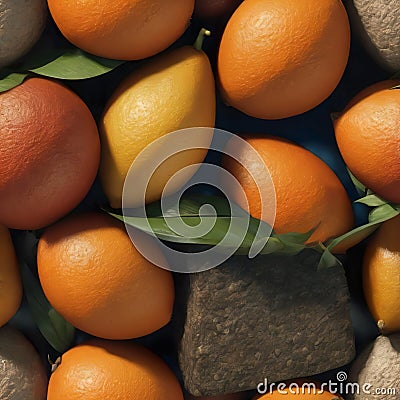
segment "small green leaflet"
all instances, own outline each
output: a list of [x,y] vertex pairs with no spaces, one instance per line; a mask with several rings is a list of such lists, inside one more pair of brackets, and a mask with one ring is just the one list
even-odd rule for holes
[[45,64],[28,70],[36,74],[52,78],[71,80],[77,80],[86,79],[102,75],[114,69],[123,63],[122,61],[111,60],[93,56],[78,49],[75,49],[67,51]]
[[25,79],[28,75],[29,74],[21,73],[10,73],[4,77],[0,80],[0,92],[4,92],[9,90],[21,84]]
[[389,203],[387,203],[375,208],[369,213],[369,222],[374,224],[377,220],[379,224],[380,223],[390,219],[396,216],[400,213],[398,209],[393,205]]
[[53,348],[61,354],[65,351],[72,345],[75,332],[75,328],[67,322],[51,307],[46,298],[39,283],[30,269],[24,262],[21,268],[21,272],[24,290],[25,295],[33,318],[41,333]]
[[357,191],[360,196],[364,196],[366,194],[367,188],[353,175],[351,171],[347,168],[347,171]]
[[0,80],[0,93],[9,90],[21,84],[27,76],[31,75],[33,76],[38,75],[53,78],[67,80],[78,80],[87,79],[99,76],[109,72],[124,63],[124,61],[106,59],[88,54],[77,48],[67,49],[68,50],[52,49],[42,49],[34,54],[30,54],[29,60],[27,60],[14,71],[3,70]]
[[374,194],[368,194],[368,195],[362,198],[355,201],[355,203],[359,203],[364,204],[370,207],[376,207],[381,206],[387,204],[387,201],[381,198]]
[[[344,244],[349,248],[359,243],[370,235],[384,222],[400,214],[399,208],[384,201],[384,200],[373,194],[369,194],[361,199],[357,200],[358,203],[362,203],[374,207],[369,214],[369,222],[366,224],[358,227],[330,241],[326,248],[326,251],[331,251],[335,246]],[[324,250],[323,259],[325,252]]]

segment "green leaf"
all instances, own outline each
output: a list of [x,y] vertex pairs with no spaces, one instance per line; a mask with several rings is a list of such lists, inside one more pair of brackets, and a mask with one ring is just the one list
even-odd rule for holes
[[374,209],[370,211],[369,216],[368,218],[370,223],[380,223],[390,219],[398,215],[399,215],[399,211],[393,206],[391,204],[387,203],[375,208]]
[[22,264],[21,272],[25,295],[33,318],[39,329],[42,334],[51,346],[57,351],[62,353],[68,349],[72,344],[74,338],[75,328],[73,327],[60,316],[51,306],[47,300],[39,283],[29,268],[26,264]]
[[[221,250],[237,247],[237,254],[246,254],[252,257],[258,254],[269,254],[277,252],[284,254],[297,254],[307,247],[304,242],[308,240],[315,229],[305,233],[291,233],[280,235],[274,235],[266,240],[272,228],[264,222],[254,218],[236,204],[229,204],[226,198],[215,196],[186,196],[181,199],[179,206],[161,211],[161,203],[153,203],[146,207],[147,216],[135,216],[135,210],[125,210],[124,216],[118,214],[113,211],[105,210],[114,217],[135,228],[139,229],[164,241],[187,244],[208,245],[212,246],[219,245]],[[179,234],[171,229],[167,224],[182,221],[190,227],[196,226],[202,220],[211,219],[212,229],[202,236],[193,238],[183,233]],[[213,215],[200,215],[200,208],[206,204],[213,206]],[[247,225],[247,230],[243,240],[243,228]],[[230,237],[226,237],[229,233]]]
[[355,203],[359,203],[364,204],[371,207],[376,207],[387,204],[387,201],[374,194],[370,194],[366,196],[355,201]]
[[366,224],[358,227],[340,236],[329,242],[326,249],[330,250],[334,249],[338,244],[344,245],[349,248],[354,246],[359,243],[373,233],[380,225],[382,223],[394,217],[400,213],[389,204],[385,204],[372,210],[370,213],[370,221]]
[[10,73],[3,77],[0,81],[0,92],[4,92],[9,90],[21,84],[25,79],[28,75],[29,74],[23,73]]
[[35,61],[36,66],[32,68],[28,68],[30,72],[40,75],[53,78],[71,80],[77,80],[86,79],[102,75],[114,69],[123,63],[125,61],[111,60],[90,55],[78,49],[66,50],[61,55],[59,51],[54,53],[53,57],[41,65],[39,61]]
[[328,248],[325,248],[322,254],[317,267],[317,270],[320,270],[328,268],[342,266],[341,262],[332,254]]
[[353,175],[351,171],[347,168],[348,173],[356,189],[359,194],[360,195],[364,196],[367,190],[367,188]]

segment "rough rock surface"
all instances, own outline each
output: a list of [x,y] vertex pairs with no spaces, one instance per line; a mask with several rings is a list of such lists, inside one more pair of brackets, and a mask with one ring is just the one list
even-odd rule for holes
[[46,0],[0,0],[0,68],[7,66],[18,60],[22,56],[29,51],[39,38],[45,26],[47,14],[47,4]]
[[[360,389],[360,393],[349,393],[347,397],[350,400],[396,400],[400,399],[400,333],[396,333],[388,336],[379,336],[377,339],[364,349],[354,362],[349,373],[349,382],[354,383],[358,383]],[[363,390],[365,384],[367,391]],[[395,389],[394,393],[390,392]]]
[[400,70],[400,2],[397,0],[347,0],[347,6],[353,31],[357,33],[361,39],[365,47],[376,61],[387,69],[395,72]]
[[347,282],[342,268],[333,268],[317,271],[318,254],[310,251],[305,251],[294,257],[275,255],[259,256],[251,260],[244,256],[235,256],[220,266],[208,271],[179,277],[177,285],[180,291],[178,295],[186,307],[177,311],[176,318],[183,319],[183,330],[179,333],[179,361],[186,389],[195,396],[207,396],[253,389],[266,378],[270,382],[311,375],[342,366],[350,362],[354,356],[354,340],[350,317]]
[[47,378],[46,373],[39,356],[32,344],[18,331],[5,325],[0,330],[0,400],[43,400],[46,398],[47,384]]

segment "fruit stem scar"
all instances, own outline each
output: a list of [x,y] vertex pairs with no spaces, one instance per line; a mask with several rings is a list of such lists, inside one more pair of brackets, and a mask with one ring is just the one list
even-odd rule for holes
[[193,46],[196,50],[201,51],[205,37],[206,36],[210,36],[211,34],[212,33],[208,30],[204,28],[203,27],[200,31],[198,36]]
[[377,326],[381,333],[382,333],[385,327],[385,324],[384,320],[380,320],[377,322]]
[[49,363],[51,366],[51,373],[54,373],[61,363],[61,357],[58,357],[54,362],[50,359],[50,355],[48,354],[47,358]]

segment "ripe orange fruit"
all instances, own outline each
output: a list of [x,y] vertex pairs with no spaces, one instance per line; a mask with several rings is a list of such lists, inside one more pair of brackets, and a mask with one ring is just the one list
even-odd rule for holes
[[68,89],[56,82],[39,78],[32,78],[12,90],[0,94],[0,222],[11,228],[22,229],[38,229],[52,223],[73,209],[86,195],[96,176],[100,158],[100,143],[96,124],[88,108],[78,96]]
[[[121,208],[123,191],[125,185],[124,207],[134,208],[141,206],[143,196],[145,191],[146,203],[157,201],[162,197],[177,192],[195,173],[196,168],[189,168],[178,177],[174,174],[197,164],[203,162],[213,138],[213,129],[188,131],[183,140],[169,133],[185,128],[200,127],[214,127],[216,112],[215,83],[209,60],[205,53],[189,45],[163,53],[145,62],[125,79],[122,82],[113,94],[107,105],[100,123],[100,130],[102,145],[102,153],[100,169],[100,176],[105,193],[112,208]],[[136,176],[143,175],[152,170],[155,164],[158,167],[144,190],[130,189],[130,179],[126,180],[129,170],[135,160]],[[171,155],[166,161],[162,160],[160,147]],[[177,147],[187,141],[187,147],[182,151],[176,152]],[[137,158],[144,149],[147,155],[138,163]],[[172,176],[172,185],[164,192],[165,186]],[[151,149],[149,145],[162,138],[164,139]]]
[[49,10],[55,22],[62,33],[68,40],[81,49],[99,56],[115,59],[128,60],[142,59],[151,56],[164,50],[181,36],[187,27],[194,8],[194,0],[103,0],[48,0]]
[[339,82],[346,66],[350,47],[350,32],[348,18],[344,7],[340,0],[246,0],[236,10],[227,25],[221,41],[218,59],[218,72],[223,96],[228,104],[253,117],[268,119],[278,119],[300,114],[317,106],[331,94]]
[[385,222],[381,225],[368,244],[364,255],[363,264],[363,285],[366,301],[371,313],[378,324],[385,333],[394,332],[400,330],[400,222],[400,215]]
[[7,323],[14,315],[17,311],[20,305],[22,297],[22,283],[17,259],[11,237],[7,228],[1,225],[0,226],[0,258],[1,262],[0,267],[0,327]]
[[[43,233],[38,246],[38,269],[40,281],[47,298],[52,305],[65,319],[78,328],[95,336],[110,339],[126,339],[144,336],[157,330],[169,322],[171,317],[174,299],[174,285],[171,272],[154,266],[138,253],[125,230],[124,225],[107,214],[95,213],[70,216],[50,227]],[[152,252],[157,254],[158,250],[151,241]]]
[[126,400],[183,400],[183,395],[178,380],[163,360],[149,350],[138,344],[126,342],[116,342],[100,340],[92,340],[71,349],[62,355],[61,363],[50,377],[47,400],[58,400],[62,399],[75,400],[107,400],[111,399]]
[[391,202],[400,203],[400,135],[399,131],[400,121],[400,89],[391,90],[392,86],[400,85],[400,80],[387,80],[370,86],[360,93],[351,101],[342,114],[335,122],[335,133],[340,152],[352,173],[367,187],[380,196]]
[[[339,236],[353,227],[353,215],[351,203],[343,186],[335,174],[324,162],[309,151],[295,144],[277,137],[270,136],[268,137],[250,137],[246,140],[259,154],[270,174],[275,187],[276,197],[276,219],[273,227],[276,233],[307,232],[316,227],[316,231],[312,235],[308,242],[319,241],[323,242],[333,237]],[[262,209],[268,209],[273,204],[262,204],[256,183],[247,171],[236,161],[226,156],[223,161],[223,167],[233,174],[239,182],[244,191],[248,201],[250,214],[256,218],[260,218]],[[247,148],[243,147],[240,151],[238,161],[245,165],[252,165],[255,170],[259,162],[253,159]],[[232,199],[246,210],[246,206],[242,198],[237,192],[232,192]],[[234,154],[228,141],[225,154]],[[341,252],[346,249],[335,248],[335,252]],[[273,192],[267,194],[268,198],[272,200]],[[261,166],[257,169],[261,171]]]

